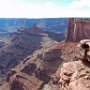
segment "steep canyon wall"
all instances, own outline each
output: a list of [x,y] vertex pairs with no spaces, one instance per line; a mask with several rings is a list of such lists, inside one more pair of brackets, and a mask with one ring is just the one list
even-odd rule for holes
[[90,21],[85,19],[78,19],[70,18],[68,24],[68,28],[66,41],[79,41],[83,39],[90,39]]

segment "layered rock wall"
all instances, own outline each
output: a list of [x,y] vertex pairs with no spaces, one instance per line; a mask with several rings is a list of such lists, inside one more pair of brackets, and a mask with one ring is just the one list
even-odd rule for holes
[[68,28],[67,36],[66,40],[69,41],[79,41],[83,39],[90,39],[90,21],[82,19],[77,19],[71,18],[70,17],[69,21],[68,25],[69,23]]

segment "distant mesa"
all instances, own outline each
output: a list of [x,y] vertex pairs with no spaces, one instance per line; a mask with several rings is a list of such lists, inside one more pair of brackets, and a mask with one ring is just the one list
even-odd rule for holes
[[37,26],[37,24],[33,24],[32,28],[27,30],[29,33],[33,34],[46,35],[47,35],[42,29]]

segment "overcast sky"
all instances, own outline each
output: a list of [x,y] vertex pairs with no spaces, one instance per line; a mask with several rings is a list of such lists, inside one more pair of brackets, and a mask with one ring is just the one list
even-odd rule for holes
[[0,18],[4,17],[9,18],[45,18],[60,17],[90,17],[90,0],[0,0]]

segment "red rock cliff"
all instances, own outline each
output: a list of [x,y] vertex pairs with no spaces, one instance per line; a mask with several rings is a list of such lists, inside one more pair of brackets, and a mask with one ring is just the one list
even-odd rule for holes
[[66,40],[69,41],[79,41],[83,39],[89,39],[90,37],[90,21],[85,19],[78,19],[70,18],[69,21],[68,29],[67,36]]

